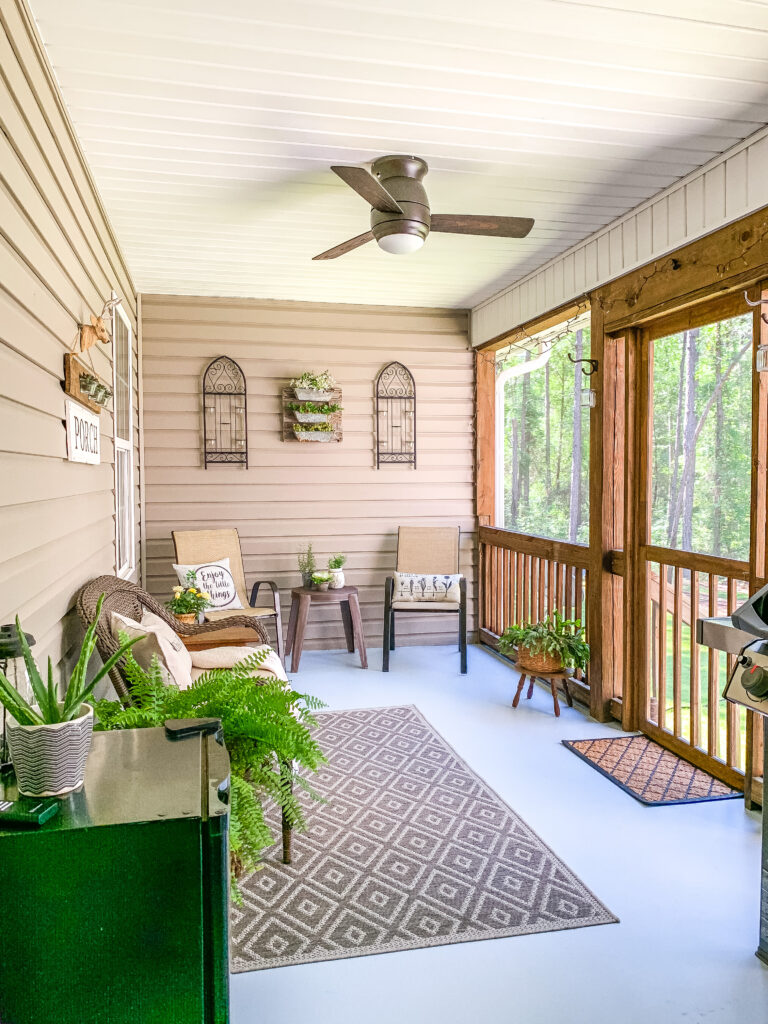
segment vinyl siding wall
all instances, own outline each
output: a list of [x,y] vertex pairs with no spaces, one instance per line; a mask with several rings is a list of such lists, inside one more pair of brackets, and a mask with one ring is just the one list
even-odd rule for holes
[[[474,629],[475,541],[473,446],[473,359],[468,345],[466,312],[454,310],[412,309],[142,295],[147,584],[151,592],[164,598],[173,582],[171,530],[235,526],[240,532],[247,579],[272,578],[279,583],[286,626],[292,588],[300,584],[295,555],[311,539],[321,566],[338,550],[348,554],[347,581],[359,587],[368,642],[381,646],[383,580],[394,567],[397,525],[457,525],[462,528],[461,569],[469,578],[470,628]],[[221,353],[236,360],[247,374],[249,467],[202,467],[201,377],[208,362]],[[414,374],[418,396],[417,424],[418,467],[374,468],[374,378],[390,360],[401,360]],[[281,387],[300,372],[329,368],[343,390],[343,441],[338,444],[305,444],[281,440]],[[455,643],[456,616],[398,617],[401,642]],[[324,612],[315,608],[307,630],[307,646],[343,647],[343,633],[337,607]]]
[[[12,622],[16,613],[35,638],[38,661],[51,655],[56,665],[68,656],[81,635],[72,606],[79,586],[97,574],[115,572],[114,480],[111,412],[101,413],[102,461],[98,467],[66,461],[65,398],[62,387],[64,354],[78,345],[78,324],[100,310],[113,289],[121,296],[134,332],[134,405],[137,409],[136,294],[77,145],[56,86],[22,2],[2,0],[0,11],[0,383],[0,623]],[[111,346],[99,344],[82,357],[112,386]],[[137,499],[135,520],[138,539],[139,515]],[[138,459],[134,473],[138,499]]]

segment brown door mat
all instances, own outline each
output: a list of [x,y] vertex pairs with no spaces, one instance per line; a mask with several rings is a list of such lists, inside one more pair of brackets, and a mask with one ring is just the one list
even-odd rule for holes
[[636,735],[583,740],[561,740],[566,747],[640,802],[653,806],[701,802],[740,798],[743,794],[686,761],[643,735]]

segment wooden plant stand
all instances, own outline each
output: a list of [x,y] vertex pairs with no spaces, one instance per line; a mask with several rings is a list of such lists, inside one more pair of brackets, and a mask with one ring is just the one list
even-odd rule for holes
[[513,708],[517,708],[526,680],[530,680],[526,698],[531,699],[533,692],[535,678],[545,682],[549,681],[553,701],[555,717],[560,717],[560,707],[557,694],[557,681],[561,679],[568,707],[573,707],[573,701],[569,689],[567,673],[563,671],[550,673],[544,672],[535,672],[525,669],[517,669],[522,672],[512,704]]
[[292,601],[288,627],[285,656],[287,661],[288,655],[292,653],[291,672],[298,671],[303,645],[305,628],[308,620],[311,604],[325,605],[337,603],[340,609],[348,650],[351,654],[357,647],[362,668],[367,669],[367,656],[358,596],[358,588],[353,586],[346,586],[340,589],[324,591],[301,587],[292,590]]

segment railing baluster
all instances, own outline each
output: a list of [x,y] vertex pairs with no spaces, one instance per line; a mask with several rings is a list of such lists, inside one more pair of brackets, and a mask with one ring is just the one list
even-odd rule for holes
[[[709,647],[708,655],[708,753],[714,757],[718,757],[719,741],[719,697],[717,684],[718,680],[719,658],[718,652]],[[718,578],[715,574],[709,574],[709,616],[716,616],[718,602],[717,598]]]
[[[740,749],[741,745],[740,740],[740,707],[730,702],[726,702],[726,762],[733,767],[739,767],[741,759]],[[727,603],[726,608],[727,614],[731,614],[737,607],[737,591],[736,580],[728,577],[727,584]],[[735,664],[735,655],[728,655],[726,660],[727,666],[726,671],[729,676]]]
[[700,649],[695,640],[695,621],[699,616],[700,588],[699,572],[691,570],[691,623],[690,646],[691,650],[690,659],[690,743],[695,746],[700,746],[701,700],[700,675]]
[[529,589],[530,583],[530,568],[531,556],[525,553],[523,568],[523,585],[522,589],[523,607],[523,623],[530,621]]
[[674,602],[673,625],[673,725],[674,735],[682,738],[682,683],[681,679],[682,659],[682,629],[683,611],[682,588],[682,570],[677,565],[674,569]]
[[545,585],[547,562],[542,557],[539,561],[538,588],[538,614],[539,620],[542,620],[546,614]]
[[660,729],[666,729],[666,680],[667,658],[666,644],[667,636],[667,566],[659,563],[659,602],[658,625],[658,687],[657,720]]

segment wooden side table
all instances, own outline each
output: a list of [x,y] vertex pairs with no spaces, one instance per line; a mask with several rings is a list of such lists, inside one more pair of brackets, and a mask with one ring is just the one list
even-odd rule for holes
[[545,682],[549,681],[553,701],[555,717],[560,717],[560,708],[558,700],[556,682],[562,680],[564,693],[569,707],[574,707],[568,684],[568,675],[564,672],[547,673],[543,672],[534,672],[524,669],[521,674],[517,690],[512,703],[513,708],[517,708],[524,686],[527,677],[530,680],[526,697],[530,700],[533,694],[534,682],[537,678]]
[[346,586],[335,590],[321,591],[310,588],[300,587],[293,589],[291,593],[292,599],[286,644],[286,660],[291,653],[291,672],[298,672],[303,646],[305,629],[312,604],[322,605],[339,604],[348,650],[351,654],[357,648],[362,668],[367,669],[367,657],[357,587]]

